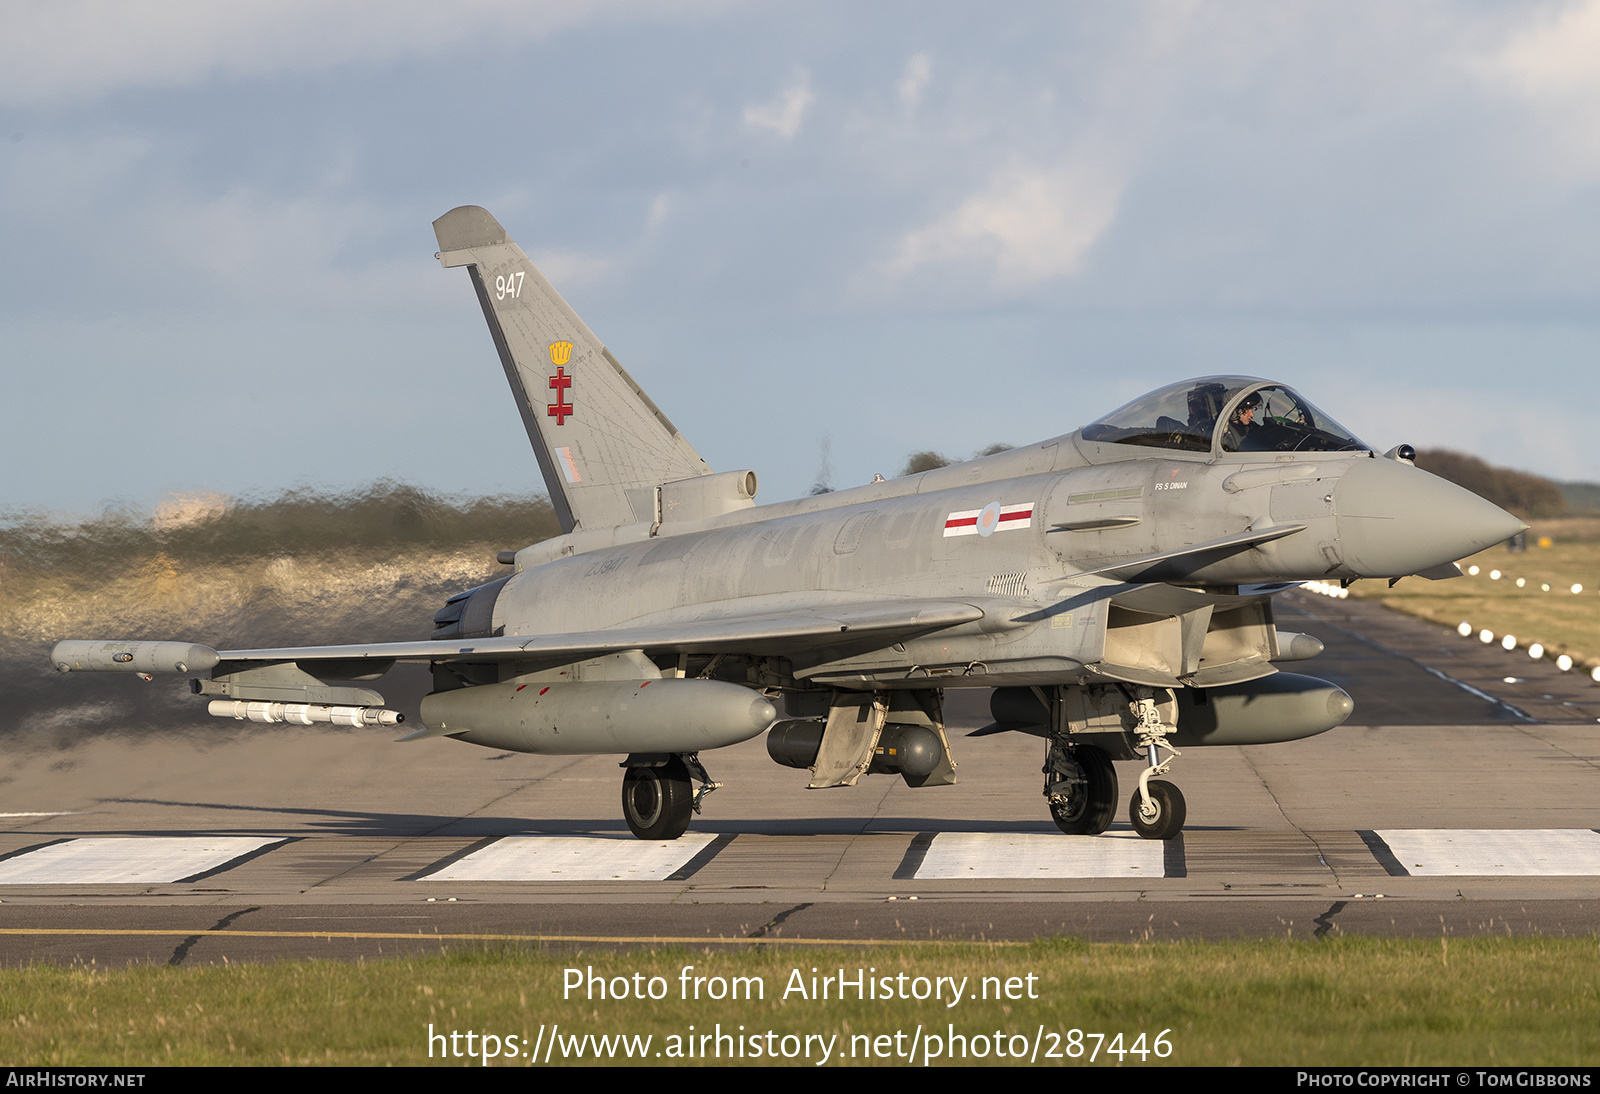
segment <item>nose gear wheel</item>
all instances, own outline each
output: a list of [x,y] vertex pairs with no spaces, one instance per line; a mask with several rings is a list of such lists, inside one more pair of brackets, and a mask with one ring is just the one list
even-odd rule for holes
[[1152,780],[1147,783],[1148,803],[1136,792],[1130,800],[1129,819],[1140,836],[1147,839],[1164,840],[1173,838],[1179,834],[1186,818],[1186,803],[1181,791],[1171,782]]

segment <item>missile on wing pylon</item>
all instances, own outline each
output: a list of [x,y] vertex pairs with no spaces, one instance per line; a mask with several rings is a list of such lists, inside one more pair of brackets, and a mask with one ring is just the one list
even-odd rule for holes
[[421,713],[428,735],[451,736],[469,742],[512,751],[551,754],[628,753],[690,753],[745,741],[766,729],[777,716],[773,703],[745,687],[718,681],[670,678],[650,680],[571,682],[510,681],[433,693],[423,699]]
[[370,707],[261,701],[215,700],[208,705],[208,713],[214,716],[265,723],[287,723],[303,725],[326,724],[359,727],[375,725],[391,726],[405,722],[403,714],[390,710]]

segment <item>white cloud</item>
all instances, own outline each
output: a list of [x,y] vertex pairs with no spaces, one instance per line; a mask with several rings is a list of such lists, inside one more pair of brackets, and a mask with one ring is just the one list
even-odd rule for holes
[[172,269],[187,268],[201,275],[208,291],[252,302],[271,301],[312,310],[364,307],[412,309],[437,302],[441,293],[428,263],[414,260],[364,260],[364,241],[382,237],[387,227],[383,213],[369,203],[313,194],[280,199],[243,186],[210,199],[196,200],[172,196],[141,211],[152,253],[165,254]]
[[797,135],[807,109],[816,98],[810,87],[810,73],[802,68],[788,88],[770,103],[747,106],[743,115],[745,125],[748,129],[769,131],[787,142]]
[[619,281],[636,272],[645,261],[652,243],[670,224],[677,210],[677,194],[664,190],[653,196],[646,207],[637,235],[608,253],[577,249],[540,248],[529,255],[547,279],[562,293],[570,288]]
[[[240,184],[209,195],[173,183],[164,170],[159,144],[146,136],[55,137],[21,144],[0,173],[0,211],[35,248],[49,240],[47,265],[116,289],[105,297],[123,307],[160,299],[282,301],[347,308],[356,299],[377,306],[413,307],[434,295],[426,280],[427,263],[370,261],[374,245],[394,230],[381,206],[367,198],[353,200],[338,191],[355,168],[355,154],[339,151],[322,172],[324,185],[291,195],[269,194],[257,186]],[[14,296],[38,291],[30,277],[8,286]]]
[[892,276],[903,276],[922,267],[945,263],[986,265],[998,289],[1024,288],[1080,272],[1092,246],[1114,222],[1121,189],[1099,167],[1071,162],[1047,168],[1015,162],[995,172],[981,189],[932,223],[904,235],[896,254],[884,267]]
[[1519,33],[1514,33],[1507,43],[1468,63],[1492,89],[1506,93],[1526,104],[1534,115],[1534,124],[1527,128],[1543,140],[1535,160],[1535,167],[1554,170],[1568,181],[1587,181],[1600,172],[1600,62],[1600,0],[1583,0],[1552,13],[1540,8]]
[[592,284],[602,281],[618,268],[618,263],[613,259],[600,255],[574,250],[552,250],[537,250],[530,256],[541,273],[561,292],[571,287]]
[[303,271],[330,267],[337,252],[365,215],[359,208],[334,204],[314,198],[270,199],[248,188],[239,187],[198,205],[170,205],[155,217],[167,239],[181,242],[181,253],[192,264],[224,280],[250,279],[265,267],[284,273],[298,265]]
[[15,148],[7,158],[7,168],[0,177],[0,203],[32,220],[62,218],[81,221],[89,210],[106,198],[120,198],[126,176],[154,153],[155,144],[147,137],[118,135],[75,140],[61,137],[50,137]]
[[910,58],[897,86],[898,98],[907,111],[914,111],[920,103],[922,95],[931,77],[931,64],[929,56],[925,53],[919,53]]
[[1499,55],[1497,68],[1530,95],[1564,97],[1575,94],[1586,97],[1600,93],[1600,0],[1583,0],[1567,6],[1552,17],[1542,13],[1536,24],[1514,38]]
[[538,40],[573,27],[599,21],[645,21],[678,17],[729,7],[728,0],[455,0],[448,4],[419,0],[399,0],[378,4],[363,0],[251,0],[247,3],[218,3],[211,0],[10,0],[0,8],[0,105],[35,106],[94,100],[112,91],[131,88],[187,86],[218,75],[236,77],[321,69],[343,64],[384,64],[404,56],[429,56],[477,39],[507,42]]
[[650,202],[647,220],[648,227],[653,230],[658,228],[665,224],[673,213],[675,204],[674,195],[666,192],[657,194]]

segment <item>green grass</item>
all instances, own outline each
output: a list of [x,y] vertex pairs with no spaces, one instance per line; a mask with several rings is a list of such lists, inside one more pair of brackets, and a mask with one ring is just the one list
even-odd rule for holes
[[[1476,564],[1479,574],[1440,581],[1409,577],[1390,589],[1382,582],[1357,582],[1351,586],[1352,595],[1380,601],[1400,611],[1453,627],[1466,620],[1476,630],[1489,629],[1497,636],[1512,634],[1523,649],[1536,641],[1546,648],[1548,659],[1566,652],[1584,669],[1600,664],[1600,541],[1559,541],[1544,549],[1530,543],[1527,551],[1513,553],[1500,546],[1463,561],[1463,570]],[[1584,591],[1576,596],[1569,591],[1574,584],[1581,584]],[[1502,573],[1497,581],[1488,576],[1496,569]]]
[[[991,1052],[985,1063],[1017,1063],[992,1054],[997,1033],[1009,1050],[1044,1033],[1040,1063],[1083,1065],[1096,1042],[1071,1033],[1105,1034],[1096,1063],[1207,1065],[1592,1065],[1600,1061],[1600,993],[1593,973],[1600,950],[1597,940],[1491,939],[1388,940],[1338,937],[1321,942],[1264,941],[1106,945],[1059,939],[1022,946],[948,945],[828,951],[789,947],[737,952],[675,948],[547,954],[507,946],[434,957],[349,964],[307,961],[264,966],[99,969],[37,966],[0,972],[0,1057],[14,1065],[283,1064],[408,1065],[469,1061],[428,1055],[427,1032],[473,1031],[532,1045],[554,1023],[563,1035],[649,1035],[648,1063],[667,1063],[686,1034],[733,1033],[835,1037],[832,1064],[905,1063],[905,1059],[850,1059],[870,1044],[907,1050],[917,1026],[946,1038],[950,1028]],[[1037,999],[968,1000],[950,1009],[939,1002],[781,998],[795,968],[805,979],[842,968],[886,975],[970,977],[1035,977]],[[670,990],[662,1002],[562,998],[565,969],[590,967],[603,976],[660,976]],[[679,1001],[680,971],[687,964],[699,975],[761,977],[765,999]],[[1109,1053],[1119,1032],[1122,1047],[1148,1046],[1166,1029],[1168,1058]],[[1064,1055],[1078,1043],[1085,1047],[1077,1060]]]

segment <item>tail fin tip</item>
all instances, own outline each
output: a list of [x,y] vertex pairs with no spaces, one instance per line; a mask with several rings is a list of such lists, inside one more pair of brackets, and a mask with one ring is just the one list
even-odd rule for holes
[[508,239],[506,231],[488,211],[479,206],[467,205],[451,209],[432,223],[441,253],[507,243]]

